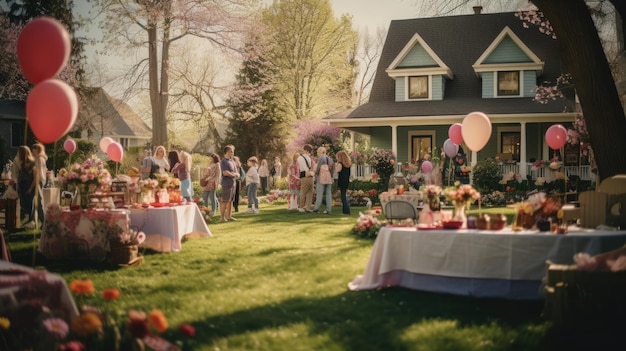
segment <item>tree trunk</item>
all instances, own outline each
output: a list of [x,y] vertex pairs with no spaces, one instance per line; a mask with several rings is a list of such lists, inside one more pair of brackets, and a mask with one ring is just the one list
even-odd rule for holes
[[567,69],[573,78],[594,152],[599,172],[599,181],[617,174],[626,174],[626,139],[622,136],[626,129],[626,120],[611,71],[600,41],[599,37],[588,8],[583,0],[531,0],[541,12],[542,11],[551,24],[557,36],[557,40],[562,59]]
[[158,73],[158,63],[157,40],[157,26],[154,20],[149,20],[147,31],[148,33],[148,48],[149,70],[149,85],[152,114],[152,146],[161,145],[160,142],[161,129],[166,127],[162,117],[161,109],[159,84]]

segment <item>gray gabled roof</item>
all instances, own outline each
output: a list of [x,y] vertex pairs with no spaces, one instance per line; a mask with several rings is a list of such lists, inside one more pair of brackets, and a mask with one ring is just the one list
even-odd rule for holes
[[[553,113],[572,111],[572,107],[565,108],[566,102],[562,100],[552,101],[547,104],[540,104],[529,98],[509,98],[483,99],[481,81],[476,75],[472,66],[502,31],[508,26],[545,64],[543,75],[538,78],[538,82],[551,81],[566,71],[560,60],[556,41],[549,36],[541,33],[535,28],[523,28],[522,21],[512,13],[485,14],[400,20],[391,21],[370,95],[369,102],[355,109],[346,118],[403,117],[453,115],[464,115],[473,111],[481,111],[488,114]],[[454,76],[453,80],[446,80],[444,99],[439,101],[411,101],[395,102],[395,82],[385,71],[412,38],[416,32],[451,70]],[[331,119],[339,117],[334,115]]]
[[103,131],[105,135],[113,137],[133,137],[145,139],[151,138],[152,134],[151,129],[131,108],[128,104],[109,95],[101,88],[88,88],[82,96],[79,112],[79,119],[84,118],[89,121],[93,129],[99,132]]

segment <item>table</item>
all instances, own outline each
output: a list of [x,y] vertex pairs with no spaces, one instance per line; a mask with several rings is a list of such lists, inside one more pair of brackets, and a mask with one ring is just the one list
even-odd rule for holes
[[146,234],[146,240],[140,245],[161,252],[175,252],[181,250],[181,241],[184,236],[195,237],[208,237],[212,236],[210,231],[204,220],[203,216],[198,207],[195,203],[187,203],[189,204],[169,207],[151,208],[143,208],[131,209],[130,216],[130,220],[131,226]]
[[129,231],[129,211],[124,209],[110,210],[81,210],[67,211],[53,205],[47,208],[38,249],[47,259],[84,259],[94,261],[103,261],[110,250],[109,240],[118,238],[122,234]]
[[70,323],[72,319],[78,315],[78,310],[75,304],[70,291],[66,283],[62,277],[42,270],[38,270],[5,261],[0,261],[0,315],[5,316],[9,313],[23,301],[31,300],[42,300],[45,305],[53,311],[59,312],[61,317],[67,322]]
[[583,252],[593,255],[621,247],[626,241],[626,231],[604,231],[580,229],[572,226],[566,235],[551,234],[528,230],[516,233],[509,228],[499,231],[461,230],[417,230],[413,228],[384,227],[380,230],[364,273],[348,284],[350,290],[364,290],[384,287],[397,286],[426,291],[481,297],[492,297],[529,300],[543,299],[541,282],[547,271],[546,260],[559,264],[572,264],[574,253]]
[[422,196],[420,192],[416,191],[406,191],[402,194],[392,194],[384,192],[379,195],[379,199],[384,212],[385,204],[391,200],[404,200],[410,202],[417,208],[420,204],[422,200]]

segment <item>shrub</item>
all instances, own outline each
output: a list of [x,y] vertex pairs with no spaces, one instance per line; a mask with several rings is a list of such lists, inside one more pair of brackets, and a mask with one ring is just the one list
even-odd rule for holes
[[473,184],[479,192],[484,193],[488,193],[492,191],[500,188],[500,183],[501,177],[498,164],[494,159],[488,158],[488,159],[477,162],[476,166],[473,169]]

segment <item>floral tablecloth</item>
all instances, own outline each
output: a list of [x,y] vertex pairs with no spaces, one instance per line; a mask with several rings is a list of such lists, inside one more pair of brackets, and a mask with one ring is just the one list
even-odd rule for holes
[[384,209],[386,203],[392,200],[403,200],[411,202],[416,208],[419,206],[422,200],[422,196],[420,192],[416,191],[412,192],[411,191],[407,191],[402,194],[388,193],[381,193],[379,196],[382,208]]
[[57,208],[51,208],[47,211],[38,249],[47,259],[85,259],[95,261],[103,261],[110,249],[108,240],[120,237],[122,233],[129,231],[129,211],[124,209],[116,210],[90,210],[62,211]]

